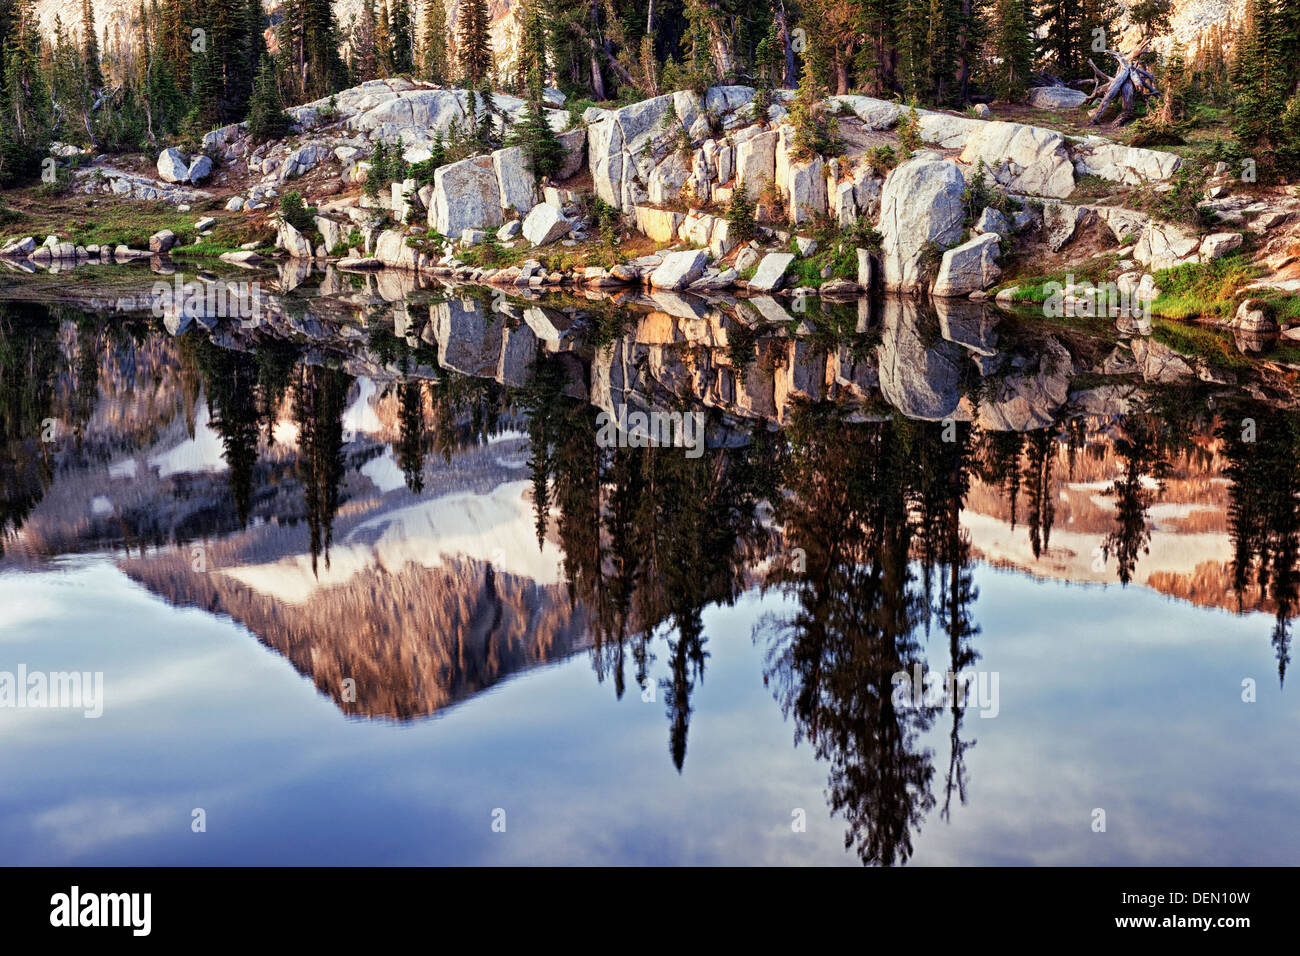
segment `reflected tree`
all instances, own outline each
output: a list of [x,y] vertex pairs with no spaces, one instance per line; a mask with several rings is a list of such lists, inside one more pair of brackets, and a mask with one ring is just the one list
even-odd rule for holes
[[392,447],[405,478],[406,487],[413,493],[420,494],[424,487],[424,462],[425,450],[424,427],[424,391],[422,382],[417,379],[403,382],[399,387],[399,437]]
[[1262,601],[1275,604],[1276,620],[1272,636],[1281,684],[1289,662],[1290,622],[1297,610],[1297,592],[1300,586],[1296,563],[1300,557],[1300,476],[1295,465],[1300,448],[1300,416],[1259,406],[1244,407],[1222,421],[1216,430],[1228,463],[1225,472],[1230,484],[1229,527],[1233,545],[1232,580],[1240,609],[1248,588],[1258,587]]
[[1121,432],[1114,440],[1114,451],[1124,464],[1122,474],[1111,484],[1110,493],[1116,498],[1116,528],[1103,540],[1102,551],[1107,561],[1112,555],[1117,559],[1119,579],[1123,585],[1129,584],[1140,555],[1149,553],[1150,532],[1147,516],[1158,488],[1162,487],[1169,472],[1169,462],[1166,456],[1165,423],[1152,413],[1142,412],[1128,416],[1124,421]]
[[44,495],[53,478],[58,431],[53,416],[61,354],[58,342],[58,324],[45,308],[24,303],[0,303],[0,556],[4,555],[6,539],[19,530]]
[[318,559],[323,551],[328,569],[333,523],[339,505],[339,489],[344,473],[342,420],[353,379],[340,370],[305,364],[296,368],[292,382],[294,415],[298,430],[298,475],[303,484],[314,575],[318,573]]
[[[864,863],[886,865],[906,862],[913,853],[913,835],[934,805],[932,752],[919,741],[932,724],[939,707],[913,699],[895,699],[894,675],[923,673],[925,662],[917,631],[929,609],[911,567],[912,547],[931,548],[936,562],[962,561],[961,533],[956,522],[968,477],[965,463],[973,441],[967,430],[948,450],[935,427],[922,423],[848,422],[842,410],[822,403],[797,409],[788,428],[790,451],[785,474],[789,494],[777,500],[776,513],[787,542],[804,560],[780,562],[771,579],[800,606],[792,616],[765,621],[769,638],[766,674],[785,714],[795,720],[797,741],[806,739],[830,768],[828,796],[832,810],[848,820],[844,846],[854,848]],[[961,604],[973,600],[974,591],[957,570],[957,587],[945,586],[940,620],[961,649],[975,632]],[[964,781],[959,748],[954,766],[954,786]],[[947,461],[944,474],[921,473],[939,460]]]

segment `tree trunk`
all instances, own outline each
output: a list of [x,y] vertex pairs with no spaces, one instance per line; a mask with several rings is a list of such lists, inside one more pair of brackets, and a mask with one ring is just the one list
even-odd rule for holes
[[784,51],[784,73],[782,85],[786,88],[795,88],[797,81],[797,74],[795,68],[795,61],[791,35],[783,2],[775,11],[775,18],[778,28],[778,32],[782,39]]

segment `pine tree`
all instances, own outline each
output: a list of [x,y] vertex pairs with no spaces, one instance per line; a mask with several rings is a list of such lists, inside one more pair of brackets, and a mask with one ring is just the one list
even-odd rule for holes
[[376,10],[375,25],[375,49],[380,76],[390,76],[394,72],[392,39],[390,34],[391,22],[387,0],[381,0],[380,5]]
[[353,33],[353,47],[355,51],[354,70],[356,80],[360,82],[376,79],[380,74],[380,63],[377,55],[376,18],[373,0],[363,0],[360,14]]
[[391,21],[389,30],[392,46],[392,66],[394,74],[411,74],[414,70],[414,36],[411,11],[409,0],[394,0],[390,9]]
[[437,83],[445,83],[449,80],[445,8],[443,0],[425,0],[422,39],[421,78]]
[[[190,35],[185,25],[190,19],[190,9],[186,0],[163,0],[157,30],[158,53],[167,71],[179,90],[189,90],[191,78],[191,45]],[[144,19],[142,6],[141,19]]]
[[1028,89],[1033,58],[1033,43],[1026,0],[996,0],[992,13],[991,34],[991,81],[995,95],[1001,100],[1012,101],[1020,99]]
[[461,76],[467,88],[476,88],[488,76],[492,66],[492,52],[489,31],[489,18],[486,0],[462,0],[458,28],[458,48],[457,52]]
[[51,109],[47,83],[41,69],[41,46],[39,28],[29,0],[14,0],[4,57],[4,122],[0,126],[0,185],[8,186],[36,172],[48,151],[51,127]]
[[291,122],[283,108],[274,62],[263,52],[249,105],[248,120],[250,135],[256,140],[265,140],[282,136],[288,129]]
[[1248,156],[1254,159],[1263,178],[1278,178],[1293,167],[1298,129],[1291,126],[1297,110],[1288,108],[1286,35],[1273,0],[1248,0],[1245,21],[1237,41],[1234,82],[1238,92],[1234,108],[1234,134]]
[[96,35],[93,7],[91,0],[82,0],[82,57],[87,87],[95,91],[105,85],[101,69],[99,47]]

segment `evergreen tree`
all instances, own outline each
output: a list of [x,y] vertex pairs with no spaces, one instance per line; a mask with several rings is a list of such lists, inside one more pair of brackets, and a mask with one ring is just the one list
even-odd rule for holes
[[1033,40],[1031,35],[1030,12],[1027,0],[996,0],[992,12],[990,81],[996,96],[1003,101],[1015,101],[1024,96],[1030,84],[1033,56]]
[[263,53],[250,100],[248,114],[249,133],[256,140],[265,140],[280,137],[290,128],[291,120],[283,109],[274,62],[267,54]]
[[357,82],[363,82],[379,78],[381,65],[377,52],[377,34],[376,15],[373,0],[363,0],[359,17],[354,27],[353,38],[353,46],[355,53],[353,68]]
[[389,7],[387,0],[380,0],[380,4],[376,10],[375,25],[375,51],[381,76],[390,76],[394,73],[393,56],[393,46],[390,32],[391,26]]
[[1280,23],[1274,0],[1248,0],[1245,21],[1238,38],[1233,79],[1237,94],[1234,110],[1234,133],[1247,155],[1255,160],[1261,178],[1277,178],[1296,167],[1296,138],[1300,131],[1294,124],[1297,107],[1288,111],[1287,56],[1284,50],[1286,32]]
[[411,74],[415,67],[414,33],[409,0],[394,0],[390,9],[391,18],[389,31],[392,48],[392,69],[395,74]]
[[92,0],[82,0],[82,57],[87,88],[96,90],[105,85],[101,69],[99,48],[96,32]]
[[492,65],[492,52],[489,31],[489,18],[486,0],[461,0],[458,28],[458,44],[457,55],[462,79],[467,88],[477,88],[489,75]]
[[446,14],[443,0],[425,0],[422,34],[421,78],[437,83],[445,83],[449,80],[446,24]]
[[0,126],[0,185],[8,186],[35,173],[48,152],[52,121],[49,89],[41,68],[41,46],[38,25],[29,0],[15,0],[4,52],[4,122]]

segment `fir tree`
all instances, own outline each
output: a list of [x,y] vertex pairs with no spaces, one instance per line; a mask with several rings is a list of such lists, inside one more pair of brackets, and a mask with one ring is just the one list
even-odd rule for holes
[[250,135],[256,140],[266,140],[282,136],[291,125],[290,117],[284,112],[274,64],[269,55],[263,53],[249,105],[248,118]]
[[467,88],[477,88],[489,75],[492,65],[492,52],[489,31],[489,18],[486,0],[462,0],[458,28],[458,46],[457,53],[461,76]]
[[82,58],[87,87],[92,90],[96,90],[105,85],[101,69],[99,47],[96,35],[93,7],[91,0],[82,0]]
[[448,59],[446,25],[446,14],[443,0],[425,0],[422,39],[421,74],[422,78],[437,83],[445,83],[448,79]]
[[411,74],[414,70],[414,37],[411,10],[408,0],[394,0],[390,9],[391,19],[389,31],[392,47],[392,69],[395,74]]
[[1029,18],[1030,14],[1026,0],[995,0],[991,26],[991,45],[992,61],[990,78],[995,95],[1003,101],[1013,101],[1023,97],[1029,86],[1033,57],[1033,49]]

